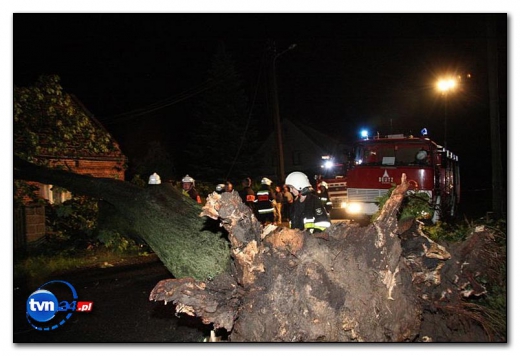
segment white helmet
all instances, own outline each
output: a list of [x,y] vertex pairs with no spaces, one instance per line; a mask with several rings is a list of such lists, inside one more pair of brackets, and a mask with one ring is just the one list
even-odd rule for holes
[[154,172],[153,174],[149,176],[149,179],[148,184],[161,184],[161,180],[159,175],[156,175],[158,174]]
[[187,175],[182,179],[182,183],[193,183],[191,184],[195,185],[195,180],[191,177],[188,175]]
[[287,176],[285,182],[286,185],[288,185],[292,186],[298,190],[298,191],[302,191],[303,189],[311,186],[307,176],[304,173],[300,172],[293,172]]
[[325,181],[321,181],[319,185],[324,187],[324,188],[328,189],[328,185]]
[[261,184],[265,184],[270,186],[272,183],[272,181],[268,178],[264,177],[263,179],[262,177]]
[[219,193],[221,193],[225,191],[225,185],[223,184],[218,184],[216,187],[215,191]]

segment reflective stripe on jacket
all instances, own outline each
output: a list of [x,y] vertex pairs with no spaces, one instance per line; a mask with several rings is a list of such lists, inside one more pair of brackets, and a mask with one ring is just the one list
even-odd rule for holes
[[290,218],[290,227],[305,230],[318,230],[322,231],[331,226],[330,218],[320,198],[312,193],[306,196],[304,203],[297,199],[296,198],[291,207]]
[[264,189],[263,190],[259,190],[256,194],[256,199],[255,201],[258,214],[265,214],[274,213],[274,207],[273,207],[271,198],[273,197],[273,192],[267,189],[268,190]]

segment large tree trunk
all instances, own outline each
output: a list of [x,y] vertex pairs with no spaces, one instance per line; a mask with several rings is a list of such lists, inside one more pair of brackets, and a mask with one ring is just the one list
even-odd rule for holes
[[[406,341],[503,341],[497,332],[469,298],[485,295],[487,287],[478,280],[499,280],[497,262],[506,252],[497,250],[492,231],[480,227],[462,244],[453,246],[450,251],[431,240],[421,230],[421,225],[413,220],[398,223],[397,213],[408,187],[405,175],[383,208],[377,220],[365,228],[343,223],[332,224],[327,234],[313,235],[301,231],[272,226],[263,229],[248,207],[243,204],[237,193],[210,194],[203,210],[170,185],[150,186],[144,189],[119,181],[92,178],[35,166],[15,159],[15,178],[55,184],[77,193],[99,197],[113,205],[127,226],[126,230],[137,234],[146,241],[176,278],[160,281],[150,293],[150,300],[173,304],[177,312],[192,315],[225,335],[229,341],[365,341],[369,342]],[[204,230],[208,219],[220,222],[228,232],[228,241],[212,231]]]
[[113,207],[113,218],[118,220],[117,225],[120,231],[130,236],[137,236],[144,239],[173,275],[179,278],[190,277],[202,280],[214,277],[230,268],[229,249],[229,242],[220,234],[216,234],[212,225],[205,219],[200,218],[201,207],[192,200],[184,196],[170,184],[152,185],[142,188],[130,183],[110,179],[96,178],[80,175],[65,171],[50,169],[31,164],[14,156],[14,178],[56,185],[67,189],[73,193],[102,199]]
[[411,286],[411,274],[401,254],[400,241],[397,236],[397,218],[395,213],[408,187],[405,180],[394,192],[377,221],[365,229],[344,224],[332,225],[327,235],[311,235],[298,230],[272,227],[256,234],[245,233],[243,216],[234,208],[240,204],[237,194],[214,194],[208,198],[203,214],[214,218],[219,217],[229,233],[236,272],[230,276],[220,276],[214,281],[199,283],[192,280],[166,280],[159,282],[149,299],[175,302],[177,310],[199,316],[207,323],[213,323],[215,328],[224,328],[231,333],[228,338],[232,341],[410,341],[416,338],[420,327],[421,309],[418,299]]

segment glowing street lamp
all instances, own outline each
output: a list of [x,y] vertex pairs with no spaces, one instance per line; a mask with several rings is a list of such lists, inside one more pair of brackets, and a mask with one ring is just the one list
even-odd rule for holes
[[448,78],[446,79],[442,79],[437,82],[437,87],[444,97],[444,147],[447,148],[447,103],[448,93],[456,88],[456,80],[452,78]]
[[447,79],[439,80],[439,82],[437,84],[438,89],[443,93],[447,93],[449,91],[454,89],[456,85],[456,81],[455,80],[450,78],[451,79]]

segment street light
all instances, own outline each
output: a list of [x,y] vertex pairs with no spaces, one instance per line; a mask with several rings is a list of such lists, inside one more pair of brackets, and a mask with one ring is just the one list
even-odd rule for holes
[[[276,64],[275,66],[276,59],[288,51],[294,49],[296,46],[296,44],[291,44],[288,48],[281,52],[273,56],[271,67],[272,68],[271,73],[272,92],[273,98],[273,113],[274,119],[277,135],[277,147],[279,159],[278,160],[279,166],[278,168],[279,172],[278,172],[280,182],[285,182],[284,161],[284,155],[282,139],[282,132],[280,120],[279,107],[277,87],[276,70]],[[273,52],[276,53],[276,48],[273,40],[272,45]]]
[[438,81],[437,86],[438,90],[441,92],[444,97],[444,146],[446,150],[447,148],[447,102],[448,94],[449,92],[454,90],[456,86],[456,80],[452,78],[448,78],[446,79],[442,79]]

